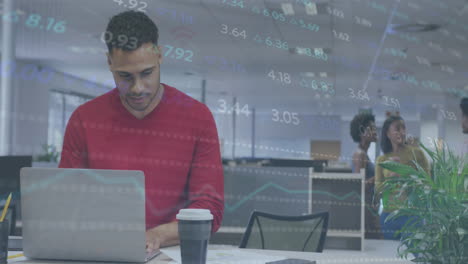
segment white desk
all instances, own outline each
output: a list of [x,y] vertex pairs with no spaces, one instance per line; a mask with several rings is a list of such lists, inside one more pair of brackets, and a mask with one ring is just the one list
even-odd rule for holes
[[[381,264],[412,263],[412,261],[400,259],[397,256],[398,241],[376,240],[366,240],[365,246],[365,250],[361,251],[345,250],[326,250],[322,253],[297,252],[289,251],[258,250],[254,249],[240,249],[247,251],[274,256],[283,256],[289,258],[296,258],[310,260],[316,260],[318,264],[350,264],[354,263],[365,264]],[[101,262],[77,262],[55,261],[33,260],[26,260],[18,258],[19,259],[10,259],[8,263],[42,264],[96,264],[94,263],[104,264]],[[163,264],[170,263],[171,259],[164,255],[161,255],[147,263],[150,264]],[[214,245],[210,245],[209,248],[214,249],[239,249],[236,247],[232,246]],[[19,252],[10,252],[11,256]]]

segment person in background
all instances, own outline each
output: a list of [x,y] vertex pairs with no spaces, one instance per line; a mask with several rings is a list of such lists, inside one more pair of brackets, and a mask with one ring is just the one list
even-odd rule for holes
[[[406,128],[404,120],[399,116],[390,116],[385,121],[382,128],[381,141],[381,147],[384,155],[378,157],[376,163],[377,163],[375,181],[376,194],[380,194],[382,190],[382,185],[388,177],[399,176],[395,173],[382,168],[379,164],[388,160],[390,160],[411,166],[416,169],[414,162],[418,163],[428,174],[430,171],[429,164],[421,149],[417,147],[406,145]],[[408,221],[417,221],[417,219],[412,219],[409,217],[401,217],[385,222],[386,218],[394,211],[399,209],[397,204],[398,200],[403,200],[407,198],[403,193],[399,198],[393,197],[398,194],[386,195],[382,197],[383,205],[383,211],[380,217],[381,226],[384,239],[393,239],[398,240],[402,237],[400,233],[396,234]]]
[[[462,120],[461,124],[462,126],[462,131],[464,134],[468,134],[468,98],[466,97],[461,99],[460,107],[462,112]],[[461,156],[467,156],[468,154],[468,139],[465,139],[461,152]]]
[[462,111],[462,126],[463,132],[464,134],[468,134],[468,97],[467,99],[466,97],[461,100],[460,107]]
[[365,176],[366,180],[365,185],[365,202],[366,206],[365,211],[365,237],[371,239],[381,239],[382,235],[380,231],[380,225],[378,217],[378,203],[374,199],[375,167],[369,158],[367,153],[371,143],[377,141],[377,134],[374,115],[367,113],[362,113],[355,116],[351,122],[350,127],[350,134],[354,142],[358,143],[358,149],[354,152],[352,160],[352,167],[353,173],[359,173],[363,167],[365,170]]

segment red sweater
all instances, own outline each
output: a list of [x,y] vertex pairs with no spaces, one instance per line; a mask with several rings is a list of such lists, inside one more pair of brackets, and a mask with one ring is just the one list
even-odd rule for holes
[[60,164],[59,168],[80,168],[134,170],[142,170],[145,174],[146,206],[146,229],[176,220],[175,216],[181,208],[205,208],[210,210],[214,217],[212,231],[216,232],[221,223],[224,207],[224,181],[217,130],[212,114],[206,106],[172,87],[165,85],[162,101],[152,112],[140,120],[127,111],[120,101],[118,90],[114,89],[78,107],[71,116],[66,129]]

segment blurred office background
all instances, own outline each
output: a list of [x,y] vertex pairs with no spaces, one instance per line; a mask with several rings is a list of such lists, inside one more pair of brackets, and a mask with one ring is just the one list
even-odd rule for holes
[[[409,136],[431,147],[434,141],[442,141],[458,153],[463,152],[465,139],[461,130],[460,99],[468,94],[468,2],[464,0],[272,0],[109,0],[15,0],[12,7],[4,3],[0,8],[2,18],[2,76],[1,155],[42,155],[44,143],[61,150],[65,126],[72,112],[81,104],[114,88],[114,82],[106,64],[105,27],[111,16],[128,9],[145,11],[158,25],[164,57],[161,73],[162,82],[175,87],[207,105],[215,117],[219,134],[223,159],[273,159],[328,160],[328,165],[350,166],[352,154],[356,147],[349,134],[349,124],[355,114],[366,110],[375,114],[377,127],[381,127],[387,112],[398,113],[405,119]],[[258,178],[247,178],[239,185],[245,192],[227,193],[225,218],[233,219],[237,210],[245,210],[244,218],[231,220],[230,225],[244,226],[250,209],[262,209],[284,204],[285,212],[297,214],[307,213],[306,195],[286,191],[304,188],[307,175],[292,171],[298,178],[271,178],[274,173],[266,170],[252,174]],[[378,144],[372,144],[369,154],[372,160],[381,153]],[[225,183],[234,186],[238,181],[227,178]],[[253,200],[257,202],[246,209],[246,203]],[[265,184],[275,184],[276,188],[267,189]],[[280,187],[287,190],[277,194]]]

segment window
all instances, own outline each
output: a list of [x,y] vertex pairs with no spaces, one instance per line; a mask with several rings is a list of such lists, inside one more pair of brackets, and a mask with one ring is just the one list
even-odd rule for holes
[[61,151],[62,147],[64,134],[66,126],[71,115],[76,108],[80,105],[94,98],[94,97],[86,95],[75,93],[69,93],[55,90],[51,90],[49,94],[49,105],[48,140],[48,144],[55,146],[58,151]]

